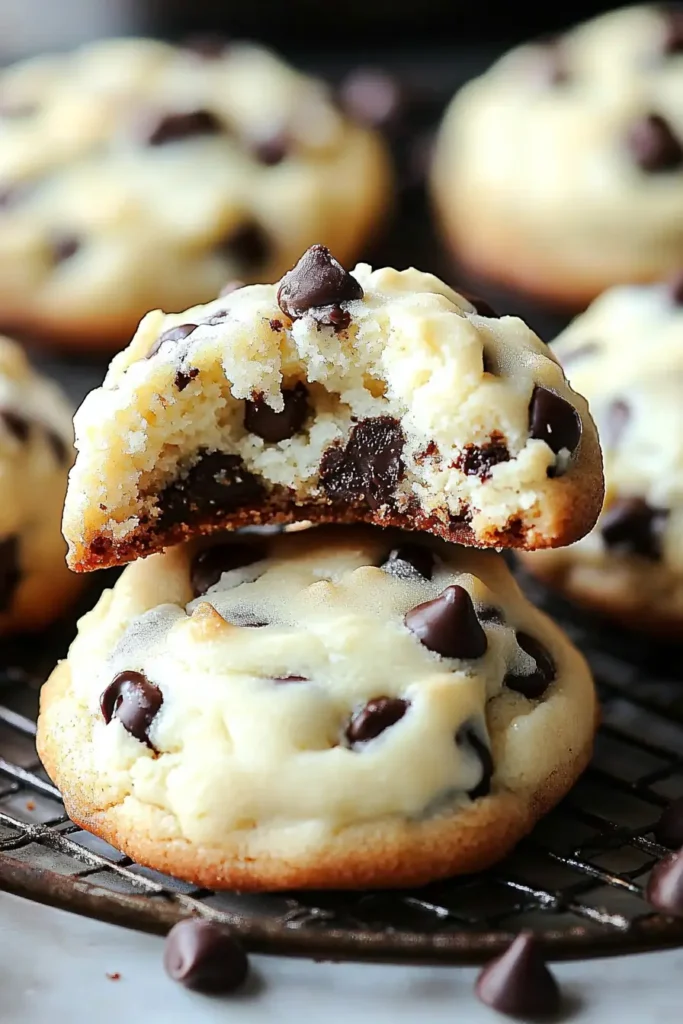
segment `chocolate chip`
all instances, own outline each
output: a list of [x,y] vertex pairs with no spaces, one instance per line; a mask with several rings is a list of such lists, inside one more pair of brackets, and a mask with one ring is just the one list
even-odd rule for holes
[[30,422],[22,415],[10,410],[0,410],[0,418],[7,429],[21,444],[26,443],[29,437],[30,431]]
[[348,326],[350,319],[349,312],[341,307],[343,303],[363,299],[363,289],[356,279],[344,269],[325,246],[317,244],[310,247],[304,254],[292,270],[285,274],[279,285],[277,300],[282,312],[294,321],[310,312],[318,324],[343,329]]
[[579,415],[570,403],[545,387],[538,385],[534,388],[529,409],[529,428],[531,438],[544,440],[555,454],[566,448],[571,454],[579,444],[582,429]]
[[408,701],[399,698],[379,697],[371,700],[359,711],[352,718],[346,730],[346,738],[351,746],[373,740],[388,728],[397,723],[406,713],[410,705]]
[[282,132],[276,132],[267,137],[249,140],[249,150],[259,162],[267,166],[275,166],[281,163],[289,153],[291,143],[286,133]]
[[284,405],[283,411],[274,411],[264,400],[245,401],[244,428],[269,443],[276,443],[292,437],[301,430],[311,411],[308,401],[308,392],[303,383],[299,382],[292,388],[282,390]]
[[430,650],[445,657],[467,659],[483,657],[487,649],[487,637],[478,620],[469,593],[460,585],[453,585],[446,588],[441,595],[434,599],[416,606],[405,615],[404,622],[408,629],[416,635],[422,644]]
[[389,126],[398,119],[405,104],[404,90],[396,78],[380,70],[360,68],[350,73],[342,82],[339,89],[339,101],[346,113],[352,118],[361,123],[374,128],[383,128]]
[[480,446],[472,444],[467,444],[454,462],[454,466],[466,474],[478,476],[483,481],[488,480],[491,476],[492,467],[503,462],[509,461],[510,457],[509,451],[501,435]]
[[345,447],[332,446],[324,452],[320,465],[320,485],[330,499],[341,501],[365,501],[373,511],[391,503],[404,471],[402,453],[405,440],[399,422],[391,417],[384,416],[360,421],[353,429]]
[[683,796],[673,801],[662,813],[653,830],[656,841],[662,845],[671,849],[678,849],[683,847]]
[[634,161],[640,169],[647,173],[659,173],[677,170],[683,166],[683,147],[666,120],[659,114],[649,114],[630,124],[626,136],[626,144]]
[[516,639],[520,648],[535,661],[536,667],[530,674],[524,675],[510,672],[505,677],[504,683],[510,689],[521,694],[529,699],[537,699],[542,696],[551,682],[555,679],[556,669],[553,659],[547,650],[537,639],[522,631],[516,633]]
[[416,575],[427,580],[431,580],[435,563],[435,557],[431,549],[423,545],[411,542],[406,542],[391,550],[381,566],[384,571],[402,578],[408,578]]
[[672,4],[660,4],[658,9],[662,22],[661,54],[665,56],[670,56],[683,53],[683,10],[680,5]]
[[158,523],[163,529],[172,524],[192,521],[236,510],[242,506],[259,502],[263,497],[263,487],[260,481],[246,469],[239,456],[216,451],[199,450],[196,463],[171,483],[159,494],[158,503],[161,513]]
[[527,931],[519,934],[504,953],[487,964],[476,981],[475,992],[480,1001],[495,1010],[506,1015],[525,1019],[549,1016],[558,1013],[561,1003],[561,994],[557,983],[547,966],[533,933]]
[[223,573],[250,565],[266,557],[267,550],[264,545],[239,543],[219,543],[201,551],[194,556],[190,569],[190,580],[193,591],[195,597],[205,594],[211,587],[218,583]]
[[45,433],[46,439],[53,452],[55,459],[58,463],[63,464],[68,461],[70,451],[70,447],[64,439],[53,430],[46,429]]
[[273,681],[277,683],[292,683],[309,681],[308,677],[297,675],[290,675],[286,676],[273,677]]
[[489,318],[500,318],[500,315],[482,298],[472,294],[459,288],[458,293],[468,301],[474,308],[477,314]]
[[255,272],[264,266],[271,256],[272,248],[270,240],[264,229],[256,221],[251,221],[242,225],[221,243],[217,247],[220,254],[235,262],[246,271]]
[[235,291],[245,287],[245,282],[235,279],[234,279],[227,282],[221,289],[219,293],[219,297],[224,297],[231,294]]
[[177,343],[185,339],[197,329],[198,325],[193,323],[187,323],[170,328],[164,331],[155,341],[147,354],[146,358],[151,358],[158,352],[163,344],[168,343]]
[[100,701],[101,712],[107,725],[114,718],[120,721],[126,731],[152,749],[154,748],[149,739],[148,731],[163,702],[163,697],[159,688],[148,680],[141,672],[131,670],[119,673],[103,692]]
[[218,134],[225,132],[226,128],[214,113],[205,109],[200,109],[189,112],[170,113],[160,116],[147,130],[145,134],[145,142],[151,146],[159,146],[193,137]]
[[273,331],[277,332],[281,332],[284,326],[282,320],[275,318],[269,319],[269,325]]
[[491,606],[485,606],[477,609],[477,615],[480,622],[487,622],[495,624],[505,624],[505,616],[501,609]]
[[456,744],[469,747],[480,761],[482,772],[480,782],[467,793],[471,800],[478,799],[489,794],[494,770],[493,759],[489,748],[470,723],[460,728],[456,736]]
[[0,613],[8,611],[10,607],[21,577],[19,562],[19,541],[17,535],[13,535],[0,540]]
[[225,927],[206,920],[188,918],[175,924],[168,934],[165,943],[163,963],[168,976],[190,989],[207,994],[224,994],[234,991],[244,983],[249,973],[249,961],[242,946]]
[[645,892],[645,897],[652,906],[666,914],[673,915],[683,915],[683,850],[679,850],[666,857],[653,867]]
[[58,264],[66,261],[73,257],[81,248],[81,243],[79,238],[73,234],[65,233],[54,233],[50,239],[50,246],[53,262]]
[[623,399],[616,399],[609,404],[605,419],[605,426],[602,432],[602,438],[605,445],[610,448],[615,447],[620,440],[631,416],[631,409],[629,403]]
[[177,390],[182,392],[198,375],[200,371],[196,368],[191,368],[187,371],[177,370],[174,380],[174,383]]
[[658,560],[661,556],[662,533],[668,516],[668,510],[653,508],[641,497],[617,499],[604,513],[600,523],[600,532],[607,548],[625,554],[633,554],[642,556],[651,560]]

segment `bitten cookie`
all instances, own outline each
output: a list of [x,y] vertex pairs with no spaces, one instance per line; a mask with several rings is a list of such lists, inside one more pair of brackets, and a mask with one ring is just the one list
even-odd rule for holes
[[66,546],[60,532],[60,523],[69,467],[73,459],[71,409],[56,385],[33,372],[20,346],[0,335],[0,535],[0,635],[40,628],[64,612],[65,606],[83,582],[66,568]]
[[43,690],[38,735],[39,752],[73,819],[146,865],[204,885],[245,890],[408,885],[482,868],[501,858],[568,789],[589,759],[597,713],[592,681],[584,660],[555,625],[525,600],[500,556],[394,531],[334,527],[261,538],[222,537],[211,546],[184,545],[132,564],[80,624],[78,638]]
[[566,544],[592,528],[602,500],[601,460],[595,429],[584,400],[570,389],[549,348],[519,319],[479,313],[469,301],[429,274],[359,266],[349,275],[322,245],[312,247],[279,284],[244,287],[205,306],[168,316],[157,310],[145,317],[129,348],[115,358],[102,387],[89,395],[75,418],[79,455],[71,479],[63,521],[73,568],[80,570],[124,562],[200,532],[262,521],[365,521],[434,532],[448,539],[481,546],[539,547]]
[[656,281],[683,264],[683,13],[674,4],[627,8],[603,15],[548,43],[527,44],[506,55],[485,74],[468,85],[454,98],[441,128],[433,171],[433,192],[444,231],[462,262],[477,273],[565,307],[582,308],[607,287],[628,281]]
[[254,45],[233,44],[212,50],[184,48],[150,40],[130,39],[94,43],[70,54],[32,58],[0,72],[0,322],[67,345],[110,348],[124,344],[145,312],[158,306],[175,310],[210,299],[228,279],[271,280],[283,273],[307,245],[322,239],[346,259],[354,259],[385,213],[392,191],[388,158],[377,133],[344,116],[323,84],[295,71],[271,53]]
[[614,288],[603,295],[559,337],[553,347],[574,384],[588,397],[600,431],[605,461],[606,503],[595,530],[579,543],[547,556],[543,553],[525,558],[525,566],[581,604],[608,614],[626,625],[680,639],[683,626],[683,275],[664,284]]

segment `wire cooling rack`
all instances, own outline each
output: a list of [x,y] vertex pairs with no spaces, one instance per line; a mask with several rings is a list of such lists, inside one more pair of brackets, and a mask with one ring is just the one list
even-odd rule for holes
[[520,928],[533,928],[555,958],[602,955],[683,944],[683,921],[656,915],[642,897],[648,873],[666,851],[654,841],[651,830],[664,805],[683,793],[683,679],[674,652],[588,623],[526,580],[534,598],[555,616],[591,660],[602,697],[603,719],[592,764],[571,793],[500,866],[482,874],[403,891],[321,892],[251,895],[200,889],[142,867],[69,821],[58,793],[38,763],[34,742],[38,685],[47,668],[68,644],[69,630],[57,627],[43,643],[5,649],[0,674],[0,888],[91,916],[145,930],[163,932],[184,915],[199,914],[227,922],[253,950],[336,959],[464,963],[481,961],[505,946]]

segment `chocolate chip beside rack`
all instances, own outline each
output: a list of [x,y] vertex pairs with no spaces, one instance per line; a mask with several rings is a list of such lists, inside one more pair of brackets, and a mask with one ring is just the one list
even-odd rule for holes
[[679,850],[666,857],[654,866],[650,875],[645,892],[645,896],[648,902],[658,910],[666,914],[679,916],[683,914],[683,850]]
[[350,746],[370,741],[395,724],[405,715],[410,705],[408,701],[399,698],[379,697],[371,700],[358,712],[352,717],[345,734]]
[[362,299],[364,292],[358,281],[342,267],[325,246],[317,244],[310,247],[303,255],[293,269],[283,276],[278,289],[277,300],[282,312],[294,321],[310,313],[319,324],[342,329],[351,321],[348,311],[343,309],[342,303]]
[[412,542],[406,542],[391,550],[380,566],[384,571],[402,578],[417,576],[427,580],[431,580],[435,563],[435,557],[431,549],[424,545]]
[[239,941],[224,927],[207,920],[189,918],[178,922],[167,935],[164,951],[164,967],[169,976],[189,989],[208,994],[226,994],[236,990],[245,982],[249,972],[249,963],[247,955]]
[[197,553],[192,560],[190,568],[190,580],[194,596],[200,596],[204,594],[219,581],[223,573],[248,566],[266,557],[267,551],[265,545],[229,542],[216,544]]
[[453,585],[448,587],[436,598],[415,607],[406,614],[404,620],[406,626],[426,648],[444,657],[452,658],[471,659],[482,657],[486,652],[488,644],[485,632],[479,622],[469,594],[464,588],[458,585]]
[[333,445],[324,452],[320,465],[320,485],[330,499],[339,501],[352,502],[364,500],[373,511],[392,503],[404,471],[402,456],[404,444],[404,436],[398,421],[391,417],[377,417],[360,421],[352,430],[346,446]]
[[504,953],[489,963],[480,974],[475,985],[475,993],[483,1003],[495,1010],[512,1017],[533,1018],[549,1016],[558,1012],[561,1004],[561,996],[559,986],[545,963],[540,947],[531,932],[526,931],[519,934]]
[[626,144],[633,160],[640,169],[647,173],[663,173],[675,171],[683,167],[683,147],[666,119],[658,114],[650,113],[635,121],[629,126],[626,136]]
[[115,717],[132,736],[154,749],[149,739],[149,729],[163,702],[163,696],[160,689],[141,672],[131,670],[118,673],[102,694],[100,702],[102,714],[107,725]]
[[531,438],[544,440],[556,455],[563,450],[573,452],[579,444],[581,433],[581,421],[578,413],[568,401],[541,385],[537,385],[534,389],[529,408],[529,426]]
[[245,402],[244,428],[269,443],[276,443],[290,438],[300,431],[309,415],[308,391],[303,383],[297,382],[293,387],[282,391],[284,407],[281,411],[275,411],[263,399]]
[[505,676],[504,683],[510,689],[521,694],[529,699],[537,699],[542,696],[556,675],[556,668],[553,659],[542,643],[527,633],[521,631],[516,633],[517,645],[535,661],[535,669],[528,674],[509,673]]

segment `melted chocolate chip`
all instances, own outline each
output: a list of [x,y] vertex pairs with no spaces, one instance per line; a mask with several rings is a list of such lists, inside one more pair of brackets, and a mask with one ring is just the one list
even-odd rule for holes
[[163,963],[168,976],[190,989],[207,994],[224,994],[234,991],[243,984],[249,974],[249,962],[243,947],[225,928],[210,921],[193,918],[188,918],[175,924],[168,934],[165,943]]
[[184,340],[196,330],[198,325],[191,323],[187,323],[170,328],[163,332],[155,341],[147,354],[146,358],[151,358],[160,350],[161,346],[167,343],[177,344],[179,342]]
[[221,289],[219,293],[219,297],[224,297],[231,294],[235,291],[245,287],[245,282],[235,279],[234,279],[227,282]]
[[405,615],[404,622],[408,629],[415,634],[422,644],[430,650],[444,657],[470,659],[482,657],[487,649],[487,637],[478,620],[469,593],[461,586],[453,585],[448,587],[435,599],[418,605]]
[[79,238],[73,234],[65,233],[54,233],[50,240],[50,247],[53,260],[55,264],[59,264],[68,260],[74,256],[81,248],[81,242]]
[[623,399],[615,399],[610,405],[607,411],[604,429],[602,433],[602,437],[605,445],[611,448],[617,445],[631,417],[631,408],[628,402]]
[[159,525],[164,528],[172,524],[202,519],[221,512],[225,513],[262,500],[263,488],[260,480],[248,471],[238,456],[224,453],[199,450],[198,461],[183,475],[165,487],[157,499],[160,512]]
[[537,699],[542,696],[556,675],[556,669],[553,659],[545,647],[535,638],[524,632],[516,632],[516,639],[520,648],[536,662],[535,670],[527,675],[508,673],[505,678],[504,683],[510,689],[521,694],[529,699]]
[[159,688],[148,680],[141,672],[131,670],[119,673],[104,691],[100,700],[101,711],[106,725],[115,717],[131,735],[153,749],[148,733],[150,727],[163,702],[163,697]]
[[267,137],[251,140],[249,146],[251,152],[259,162],[267,166],[275,166],[281,163],[288,155],[291,144],[286,132],[277,132]]
[[28,440],[30,432],[30,422],[22,415],[10,410],[0,410],[0,418],[3,424],[6,428],[20,443],[24,443]]
[[634,161],[641,170],[647,173],[664,173],[680,169],[683,165],[683,147],[666,120],[659,114],[648,114],[631,124],[626,135],[626,144]]
[[557,983],[547,966],[536,940],[531,932],[521,932],[503,954],[490,962],[479,975],[474,989],[480,1001],[500,1013],[525,1019],[543,1017],[555,1014],[560,1010],[561,994]]
[[187,371],[179,370],[177,371],[174,379],[174,383],[177,390],[182,392],[199,374],[199,368],[191,368]]
[[531,438],[544,440],[555,454],[566,448],[572,454],[579,443],[581,435],[581,421],[577,412],[569,402],[542,386],[538,385],[534,388],[529,409],[529,426]]
[[472,789],[468,791],[468,796],[473,800],[489,795],[494,768],[492,756],[489,748],[471,725],[465,725],[458,732],[456,736],[456,743],[460,746],[468,746],[478,758],[481,764],[482,774],[479,783]]
[[399,423],[391,417],[378,417],[361,421],[353,428],[345,447],[332,446],[324,452],[320,465],[320,485],[330,499],[350,502],[365,501],[373,511],[391,503],[404,470],[402,454],[405,439]]
[[356,121],[374,128],[384,128],[391,125],[398,120],[405,105],[404,91],[399,81],[392,76],[379,70],[360,68],[350,73],[341,84],[339,91],[339,101],[346,113]]
[[671,849],[678,849],[683,847],[683,798],[679,798],[671,803],[662,813],[653,830],[656,841],[662,845]]
[[683,52],[683,9],[678,4],[661,4],[658,8],[662,23],[661,53],[665,56],[672,56]]
[[387,729],[395,724],[405,715],[410,705],[408,701],[399,698],[379,697],[371,700],[359,711],[352,718],[346,730],[346,739],[352,747],[358,744],[367,742],[374,739]]
[[489,480],[493,466],[510,460],[509,449],[500,435],[498,437],[480,446],[468,443],[454,462],[454,466],[466,474],[478,476],[483,481]]
[[218,583],[223,573],[250,565],[266,557],[266,549],[264,545],[239,543],[221,543],[205,549],[196,554],[192,561],[190,569],[190,579],[193,592],[195,597],[205,594],[211,587]]
[[161,116],[154,124],[149,127],[145,137],[147,144],[151,146],[159,146],[193,137],[218,134],[225,132],[225,127],[215,114],[205,109],[199,109],[194,111],[181,113],[169,113]]
[[10,607],[21,577],[19,562],[19,541],[17,536],[13,535],[0,540],[0,612],[6,612]]
[[251,221],[242,225],[227,238],[218,245],[217,249],[220,254],[235,262],[246,271],[255,272],[265,265],[271,256],[272,248],[269,236],[261,226],[255,221]]
[[675,915],[683,915],[683,850],[679,850],[666,857],[653,867],[645,892],[645,897],[652,906],[666,914]]
[[301,430],[310,413],[307,388],[299,381],[294,387],[282,391],[284,406],[282,411],[276,412],[264,400],[249,401],[245,402],[244,423],[245,429],[269,443],[276,443],[292,437]]
[[423,545],[411,542],[407,542],[391,550],[381,566],[384,571],[402,578],[408,578],[416,575],[424,579],[431,580],[435,563],[435,557],[431,549]]
[[607,548],[626,554],[636,554],[652,560],[658,560],[661,556],[661,548],[662,534],[668,514],[667,510],[650,507],[643,498],[634,497],[620,499],[610,506],[603,515],[600,524],[601,535]]
[[356,279],[348,273],[324,245],[313,245],[304,254],[292,270],[285,274],[279,285],[277,300],[282,312],[293,320],[310,313],[319,325],[334,327],[338,330],[345,329],[350,322],[350,315],[341,304],[363,298],[363,289]]

